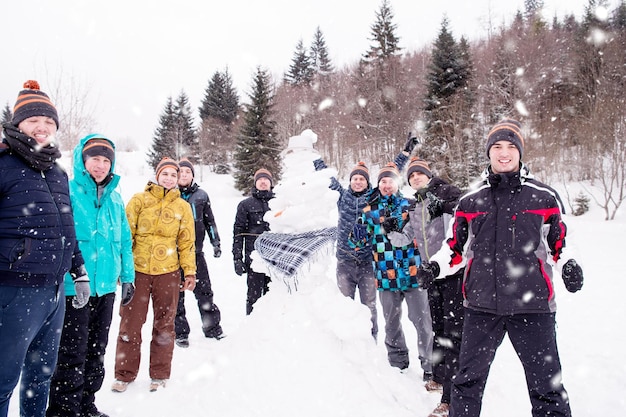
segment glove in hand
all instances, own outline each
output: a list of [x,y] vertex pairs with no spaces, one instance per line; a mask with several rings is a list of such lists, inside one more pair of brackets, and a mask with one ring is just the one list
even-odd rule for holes
[[582,269],[575,260],[571,259],[564,264],[562,272],[562,278],[564,282],[565,286],[568,291],[573,293],[578,291],[582,288],[584,279]]
[[411,154],[411,153],[415,147],[417,145],[418,141],[417,137],[410,132],[409,133],[408,138],[403,150],[409,154]]
[[214,246],[213,251],[214,252],[213,255],[215,258],[219,258],[220,257],[222,253],[221,248],[219,245],[215,245],[217,246]]
[[327,166],[323,160],[323,159],[320,158],[314,161],[313,162],[315,169],[315,171],[319,171],[327,168]]
[[397,217],[389,216],[384,219],[384,220],[382,224],[385,233],[391,233],[389,232],[399,231],[399,225]]
[[367,241],[368,239],[367,227],[365,224],[357,223],[353,226],[352,237],[356,242],[360,241]]
[[432,288],[434,281],[435,277],[439,275],[440,271],[440,268],[437,262],[422,262],[418,270],[417,275],[417,280],[420,288],[427,290]]
[[436,196],[431,192],[426,192],[426,196],[429,202],[427,206],[428,211],[431,219],[441,216],[444,212],[443,204],[443,200]]
[[89,277],[86,275],[84,275],[79,277],[74,280],[74,285],[75,295],[72,301],[72,306],[77,309],[83,308],[88,302],[91,294],[90,289]]
[[131,301],[134,295],[135,289],[134,284],[132,283],[122,283],[122,294],[121,305],[124,306],[128,305]]
[[240,276],[247,272],[246,271],[245,265],[241,259],[237,259],[235,260],[234,261],[234,265],[235,273]]

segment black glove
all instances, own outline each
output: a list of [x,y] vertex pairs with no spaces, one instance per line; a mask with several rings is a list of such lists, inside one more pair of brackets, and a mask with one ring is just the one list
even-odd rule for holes
[[427,290],[432,288],[434,281],[435,277],[439,275],[440,271],[440,268],[437,262],[422,262],[418,270],[417,275],[417,280],[420,288]]
[[121,305],[124,306],[128,305],[131,301],[134,295],[135,289],[133,283],[122,283],[122,294]]
[[425,194],[429,201],[427,207],[431,220],[444,214],[443,200],[433,194],[433,193],[429,191]]
[[352,236],[355,241],[367,241],[368,239],[367,227],[365,224],[357,223],[353,226]]
[[409,155],[412,152],[418,142],[418,140],[416,136],[411,133],[413,132],[409,132],[407,141],[404,147],[403,151],[407,152]]
[[397,217],[389,216],[384,219],[384,220],[382,224],[385,233],[389,233],[395,231],[399,231],[399,226]]
[[214,252],[213,256],[216,258],[219,258],[221,256],[222,252],[220,246],[221,245],[215,245],[213,248],[213,252]]
[[315,171],[319,171],[327,168],[327,166],[325,163],[322,158],[320,158],[314,161],[313,162],[315,169]]
[[568,291],[573,293],[578,291],[582,288],[584,279],[582,269],[575,260],[571,259],[564,264],[562,272],[562,278],[564,282],[565,286]]
[[240,276],[246,273],[246,268],[244,263],[241,259],[237,259],[235,260],[234,261],[234,265],[235,273]]

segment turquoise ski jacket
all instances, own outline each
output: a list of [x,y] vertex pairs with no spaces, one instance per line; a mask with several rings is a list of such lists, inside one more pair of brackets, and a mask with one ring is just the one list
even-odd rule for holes
[[[76,233],[76,239],[83,255],[90,282],[92,296],[102,296],[116,291],[118,280],[123,283],[134,282],[135,272],[133,259],[131,234],[122,197],[116,190],[120,177],[115,173],[115,159],[112,163],[110,178],[104,186],[100,186],[100,197],[97,184],[86,170],[82,154],[85,143],[91,139],[100,138],[109,140],[114,148],[115,144],[103,135],[93,134],[83,138],[73,151],[73,168],[74,178],[69,182],[71,203],[73,207]],[[65,280],[66,297],[75,295],[74,286],[71,276],[66,273]]]

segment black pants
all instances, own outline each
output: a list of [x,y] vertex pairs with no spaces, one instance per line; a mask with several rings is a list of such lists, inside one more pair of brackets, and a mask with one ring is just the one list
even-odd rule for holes
[[95,400],[95,394],[101,387],[105,375],[104,358],[111,324],[115,293],[111,293],[100,297],[90,297],[89,302],[84,308],[77,309],[72,306],[72,297],[66,297],[66,308],[57,364],[51,383],[48,409],[46,413],[46,417],[59,416],[78,417],[96,411]]
[[[196,286],[193,292],[196,298],[201,318],[203,332],[206,337],[216,337],[222,334],[223,331],[220,324],[221,318],[221,314],[217,305],[213,303],[214,294],[212,290],[206,260],[203,253],[196,253],[196,264],[197,268],[196,279]],[[185,295],[185,291],[180,292],[175,321],[175,326],[176,338],[187,338],[190,332],[190,328],[186,316],[186,311],[184,303]],[[184,279],[182,272],[181,273],[181,279]]]
[[466,308],[465,312],[459,371],[454,379],[450,407],[450,417],[474,417],[480,415],[483,394],[489,371],[498,347],[507,333],[525,371],[526,381],[532,407],[532,417],[555,416],[570,417],[571,413],[567,394],[561,380],[561,366],[557,348],[554,313],[522,314],[503,316],[486,313]]
[[433,287],[428,291],[434,336],[433,349],[433,380],[443,385],[442,403],[450,404],[451,386],[452,377],[458,372],[464,312],[462,288],[463,273],[462,272],[441,280],[435,280]]
[[269,291],[269,283],[271,282],[271,278],[265,274],[252,271],[248,269],[250,271],[247,275],[247,284],[248,288],[247,292],[246,309],[246,314],[248,315],[252,312],[254,303]]

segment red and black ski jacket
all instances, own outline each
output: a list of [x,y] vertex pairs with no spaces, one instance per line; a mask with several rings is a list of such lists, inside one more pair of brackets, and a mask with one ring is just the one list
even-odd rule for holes
[[559,260],[565,244],[566,227],[562,220],[563,205],[556,191],[533,178],[524,164],[519,172],[495,175],[489,168],[483,173],[483,180],[477,187],[460,198],[446,242],[441,250],[430,259],[437,262],[441,269],[440,276],[446,276],[466,266],[463,289],[466,307],[500,315],[552,312],[556,310],[553,283],[553,267]]

